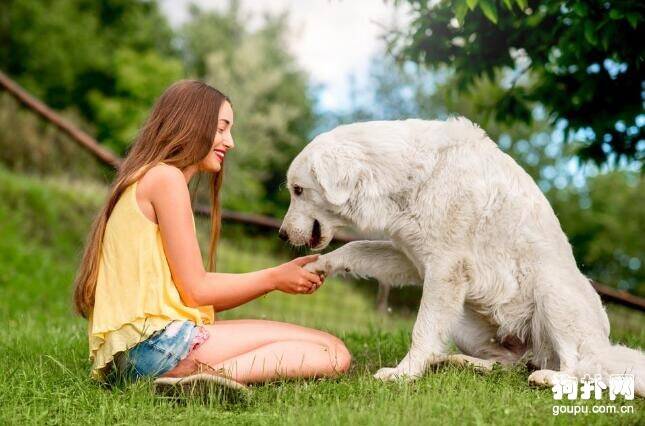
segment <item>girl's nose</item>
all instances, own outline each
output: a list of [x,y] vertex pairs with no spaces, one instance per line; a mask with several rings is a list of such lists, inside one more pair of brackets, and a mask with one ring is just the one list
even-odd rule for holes
[[225,146],[229,149],[231,149],[235,147],[235,145],[234,141],[232,137],[228,138],[225,138],[224,141],[223,140]]

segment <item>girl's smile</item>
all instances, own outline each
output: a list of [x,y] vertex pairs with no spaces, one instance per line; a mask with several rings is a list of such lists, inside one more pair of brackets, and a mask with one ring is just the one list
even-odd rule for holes
[[214,149],[215,154],[220,162],[221,163],[223,163],[224,162],[224,158],[227,150],[223,149]]

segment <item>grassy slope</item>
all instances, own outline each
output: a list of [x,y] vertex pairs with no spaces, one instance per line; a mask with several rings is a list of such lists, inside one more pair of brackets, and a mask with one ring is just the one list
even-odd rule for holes
[[[317,298],[269,296],[227,316],[263,316],[320,326],[341,333],[355,357],[350,374],[337,380],[280,383],[257,387],[251,400],[245,404],[227,405],[216,400],[175,403],[154,397],[145,381],[123,388],[104,389],[88,379],[87,347],[84,322],[70,314],[69,287],[90,216],[94,212],[103,192],[101,188],[16,176],[0,169],[0,355],[3,377],[0,387],[0,423],[104,423],[113,424],[195,422],[279,424],[285,423],[334,424],[498,423],[502,424],[599,423],[642,424],[645,420],[645,403],[641,400],[631,402],[637,413],[630,415],[551,416],[551,391],[528,389],[524,369],[500,370],[483,377],[470,370],[444,369],[412,384],[376,382],[370,375],[380,366],[393,364],[404,355],[409,341],[409,324],[392,320],[380,326],[360,294],[337,282],[329,282]],[[615,307],[611,312],[614,338],[636,346],[645,346],[643,315]],[[223,242],[221,269],[232,271],[248,270],[277,263],[275,258],[236,251],[234,243]],[[345,319],[333,309],[322,309],[328,302],[347,314]],[[587,405],[611,404],[593,402]]]

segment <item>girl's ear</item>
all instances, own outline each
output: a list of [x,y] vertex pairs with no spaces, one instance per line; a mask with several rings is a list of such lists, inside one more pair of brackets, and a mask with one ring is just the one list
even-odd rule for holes
[[352,195],[359,190],[359,184],[367,178],[366,168],[361,163],[360,159],[351,153],[341,149],[336,151],[328,150],[326,152],[316,153],[311,163],[311,173],[321,187],[327,200],[334,205],[339,206],[347,202]]

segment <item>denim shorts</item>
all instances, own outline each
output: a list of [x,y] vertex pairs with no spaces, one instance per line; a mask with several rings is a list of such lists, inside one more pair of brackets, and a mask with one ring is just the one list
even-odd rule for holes
[[116,373],[127,379],[133,381],[145,377],[159,377],[176,367],[188,354],[208,337],[207,332],[190,321],[176,320],[167,325],[164,329],[155,332],[147,339],[126,351],[115,355],[115,361]]

